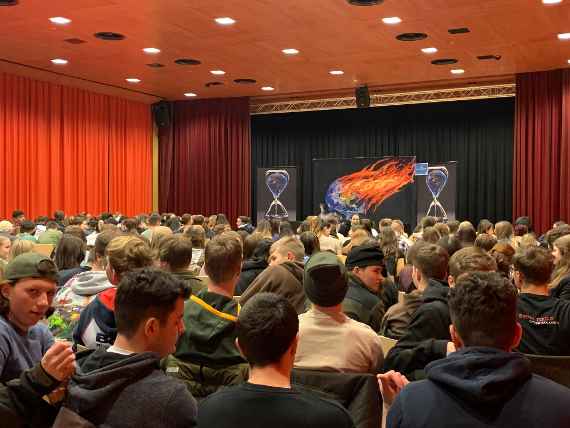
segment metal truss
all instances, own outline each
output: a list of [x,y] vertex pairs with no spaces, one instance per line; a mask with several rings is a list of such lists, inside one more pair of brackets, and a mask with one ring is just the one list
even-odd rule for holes
[[[431,90],[382,94],[370,94],[371,101],[369,106],[374,107],[398,105],[444,102],[511,97],[516,96],[516,84],[502,84],[500,85],[493,85]],[[341,98],[330,98],[306,100],[297,100],[259,104],[250,105],[250,114],[255,115],[323,110],[356,108],[356,101],[354,97],[343,97]]]

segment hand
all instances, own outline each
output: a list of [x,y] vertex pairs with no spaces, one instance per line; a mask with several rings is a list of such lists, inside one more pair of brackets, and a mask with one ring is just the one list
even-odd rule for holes
[[448,342],[447,345],[447,355],[452,354],[450,353],[456,352],[456,348],[453,342]]
[[407,378],[403,375],[398,372],[392,370],[388,372],[383,374],[378,374],[377,377],[379,388],[382,394],[383,399],[385,404],[391,405],[398,394],[409,382]]
[[42,368],[53,378],[61,382],[69,378],[75,371],[75,355],[69,342],[64,342],[58,341],[45,353],[41,361]]

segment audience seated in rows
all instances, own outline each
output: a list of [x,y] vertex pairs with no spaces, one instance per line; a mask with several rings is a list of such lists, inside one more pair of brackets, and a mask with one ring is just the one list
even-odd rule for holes
[[192,258],[192,243],[190,239],[180,234],[175,235],[168,235],[162,240],[159,251],[160,267],[165,270],[171,273],[176,277],[186,282],[191,288],[194,295],[207,286],[192,272],[187,268],[190,266]]

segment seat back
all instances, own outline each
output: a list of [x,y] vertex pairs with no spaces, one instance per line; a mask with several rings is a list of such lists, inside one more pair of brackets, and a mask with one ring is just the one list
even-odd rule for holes
[[34,244],[33,251],[46,256],[50,258],[55,248],[53,244]]
[[551,356],[524,354],[530,361],[531,365],[531,369],[533,373],[549,379],[557,383],[570,388],[570,356]]
[[376,377],[371,374],[326,372],[309,370],[293,369],[291,377],[293,385],[299,388],[316,394],[322,397],[336,401],[348,411],[352,418],[356,428],[380,428],[382,413],[382,400]]

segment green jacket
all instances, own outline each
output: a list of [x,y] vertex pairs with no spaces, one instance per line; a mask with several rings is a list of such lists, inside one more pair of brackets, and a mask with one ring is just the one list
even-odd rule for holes
[[57,246],[61,237],[63,234],[62,232],[56,229],[49,229],[39,235],[38,242],[40,244],[52,244],[55,246]]
[[200,291],[206,289],[206,284],[192,272],[187,270],[185,271],[171,272],[176,278],[183,280],[191,287],[192,291],[192,295],[196,295]]
[[37,239],[32,235],[28,233],[21,233],[19,234],[18,234],[17,238],[21,240],[26,240],[31,241],[35,243],[37,243]]
[[239,314],[239,305],[234,299],[202,289],[185,303],[184,317],[185,331],[179,339],[175,353],[166,362],[166,368],[167,374],[175,376],[185,381],[189,390],[197,397],[203,397],[213,392],[223,385],[242,383],[247,377],[247,364],[241,355],[235,344],[237,315]]

